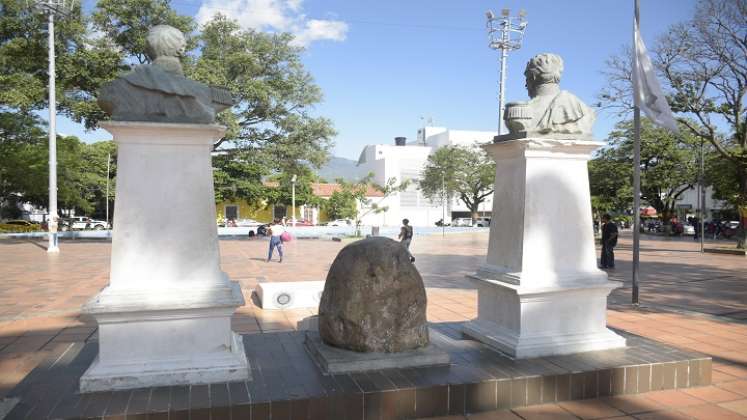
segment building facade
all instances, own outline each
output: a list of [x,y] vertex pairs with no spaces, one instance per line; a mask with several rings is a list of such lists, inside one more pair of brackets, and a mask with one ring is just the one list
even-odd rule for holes
[[[410,181],[409,187],[404,191],[392,195],[383,200],[381,204],[387,206],[389,210],[365,219],[363,224],[383,226],[395,226],[400,224],[402,219],[407,218],[412,226],[432,226],[443,218],[447,224],[455,217],[470,217],[469,210],[464,203],[457,199],[444,203],[439,199],[431,200],[423,196],[417,185],[429,156],[441,147],[452,146],[470,146],[492,142],[496,132],[452,130],[442,127],[424,127],[419,130],[415,141],[407,142],[404,137],[397,137],[392,144],[375,144],[365,146],[360,155],[358,162],[364,173],[372,173],[377,184],[384,185],[390,179],[395,178],[397,182]],[[489,218],[492,211],[492,195],[481,207],[480,214]]]

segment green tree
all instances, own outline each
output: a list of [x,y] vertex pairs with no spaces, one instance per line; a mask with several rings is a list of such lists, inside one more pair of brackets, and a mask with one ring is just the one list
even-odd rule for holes
[[[727,164],[733,166],[731,170],[721,167],[725,172],[736,177],[735,182],[720,183],[720,188],[730,185],[731,190],[723,195],[732,197],[731,202],[741,209],[743,227],[747,218],[747,0],[705,0],[697,3],[695,14],[691,20],[673,25],[668,31],[653,47],[653,60],[669,93],[669,102],[684,130],[710,144]],[[609,86],[602,94],[602,98],[608,98],[620,105],[630,107],[629,103],[621,103],[621,99],[632,98],[630,79],[630,54],[609,59]]]
[[[32,2],[21,0],[1,0],[0,5],[0,112],[27,112],[47,108],[48,62],[48,38],[46,17],[37,10],[31,8]],[[92,128],[104,115],[95,103],[95,94],[101,84],[115,77],[122,66],[122,54],[112,47],[106,38],[96,38],[87,28],[88,20],[81,14],[79,3],[68,17],[57,20],[55,25],[56,85],[59,112],[85,124]]]
[[457,146],[448,146],[439,149],[428,157],[428,161],[423,171],[419,186],[424,196],[432,200],[443,199],[444,190],[448,199],[455,197],[459,198],[469,209],[474,223],[478,216],[479,206],[493,193],[495,174],[495,162],[488,156],[486,152],[475,147]]
[[146,52],[146,36],[149,29],[153,26],[163,24],[172,26],[182,31],[188,38],[187,50],[192,50],[195,46],[195,41],[190,35],[197,26],[191,16],[180,15],[172,9],[170,0],[98,0],[91,17],[96,28],[117,47],[125,57],[133,57],[138,65],[150,62]]
[[316,175],[307,167],[302,165],[298,165],[293,172],[284,173],[268,178],[277,185],[266,189],[266,200],[270,203],[284,206],[289,209],[293,203],[293,175],[296,175],[295,188],[295,195],[296,213],[300,205],[309,205],[316,206],[320,205],[322,199],[314,195],[312,184],[317,181]]
[[39,126],[38,117],[30,113],[22,113],[0,112],[0,218],[19,218],[18,204],[27,201],[38,203],[43,203],[46,195],[48,178],[45,158],[47,145],[44,132]]
[[[656,209],[667,224],[676,213],[676,203],[683,193],[695,185],[698,178],[698,156],[699,140],[684,129],[678,136],[666,129],[655,126],[645,117],[641,122],[641,199]],[[633,121],[624,121],[617,124],[608,139],[609,144],[597,158],[605,163],[595,162],[591,168],[598,168],[603,165],[612,170],[598,174],[602,176],[616,176],[618,180],[609,180],[597,179],[597,174],[591,175],[592,194],[608,185],[613,186],[606,193],[608,197],[618,191],[626,195],[620,199],[633,200],[628,194],[629,189],[622,186],[619,180],[623,180],[628,185],[632,185],[634,130]],[[621,206],[624,201],[618,201],[616,205]]]
[[613,149],[605,149],[588,162],[588,167],[592,208],[596,219],[600,220],[602,215],[606,213],[623,213],[627,210],[631,209],[633,201],[633,195],[631,179],[631,164],[624,160],[617,159]]
[[238,101],[237,105],[219,116],[220,121],[229,128],[225,137],[218,142],[215,147],[239,148],[257,155],[252,161],[265,163],[265,167],[260,170],[264,177],[275,173],[304,173],[308,167],[319,167],[327,161],[335,132],[330,121],[324,118],[313,116],[312,109],[322,98],[321,91],[303,66],[300,56],[302,49],[291,45],[292,35],[285,33],[268,34],[252,30],[242,30],[236,22],[217,14],[214,19],[206,24],[198,38],[200,54],[195,63],[187,72],[191,77],[209,84],[223,86],[231,90]]
[[[401,182],[394,177],[387,180],[386,185],[379,185],[373,181],[374,175],[372,172],[363,178],[355,182],[348,182],[341,178],[336,180],[337,183],[340,187],[336,200],[343,206],[349,206],[352,201],[352,207],[345,208],[347,215],[355,221],[356,229],[356,236],[361,236],[361,227],[363,218],[370,214],[379,214],[388,211],[388,206],[384,204],[388,198],[397,193],[405,191],[410,185],[410,181],[406,180]],[[381,195],[375,198],[370,197],[370,191],[378,191]]]
[[357,204],[356,199],[350,191],[340,190],[332,193],[328,200],[324,200],[323,207],[331,219],[355,219],[357,215]]
[[[9,217],[18,216],[13,214],[13,209],[20,203],[28,202],[40,207],[47,207],[49,194],[48,185],[49,168],[48,163],[48,138],[38,124],[35,117],[22,118],[16,115],[11,116],[0,114],[0,130],[4,135],[6,126],[11,134],[0,136],[0,202],[3,206],[3,214]],[[58,204],[61,209],[71,209],[88,214],[104,215],[106,202],[106,155],[111,152],[116,158],[113,142],[101,142],[90,145],[83,143],[75,136],[58,136],[57,140]],[[111,178],[116,174],[116,167],[112,164]],[[110,190],[110,197],[113,197],[113,181]]]

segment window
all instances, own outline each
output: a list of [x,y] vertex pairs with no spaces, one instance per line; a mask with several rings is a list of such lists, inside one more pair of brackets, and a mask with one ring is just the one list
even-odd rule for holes
[[229,205],[225,206],[225,219],[228,220],[234,220],[238,219],[238,206],[234,205]]

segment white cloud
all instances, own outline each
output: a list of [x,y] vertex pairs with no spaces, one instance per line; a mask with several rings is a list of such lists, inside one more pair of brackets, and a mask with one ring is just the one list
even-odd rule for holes
[[195,17],[199,24],[206,24],[215,14],[220,13],[238,22],[245,29],[254,29],[264,31],[281,31],[293,33],[297,38],[292,42],[296,45],[306,46],[315,41],[324,40],[343,41],[346,37],[348,26],[345,22],[338,20],[330,20],[308,19],[302,12],[302,0],[206,0],[201,6]]
[[348,26],[345,22],[332,20],[320,20],[312,19],[307,21],[305,27],[301,30],[295,33],[296,37],[293,41],[293,44],[303,46],[308,45],[314,41],[319,40],[324,40],[343,41],[346,37]]

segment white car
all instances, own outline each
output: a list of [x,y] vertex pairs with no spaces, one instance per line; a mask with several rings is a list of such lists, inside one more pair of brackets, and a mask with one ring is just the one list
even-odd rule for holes
[[353,223],[350,220],[346,219],[337,219],[335,220],[329,221],[326,226],[349,226]]
[[688,224],[683,226],[683,234],[686,235],[695,235],[695,227],[692,225],[691,225]]
[[239,219],[235,220],[233,225],[237,227],[256,227],[263,224],[253,219],[247,219],[249,218],[246,219]]
[[110,228],[109,224],[105,221],[92,219],[88,217],[80,216],[65,219],[64,223],[66,224],[68,229],[75,230],[93,229],[97,230],[101,230],[105,229]]
[[490,217],[478,217],[476,221],[474,226],[479,227],[490,227],[491,219]]
[[472,219],[470,218],[457,218],[452,220],[452,226],[464,226],[469,227],[473,226]]

